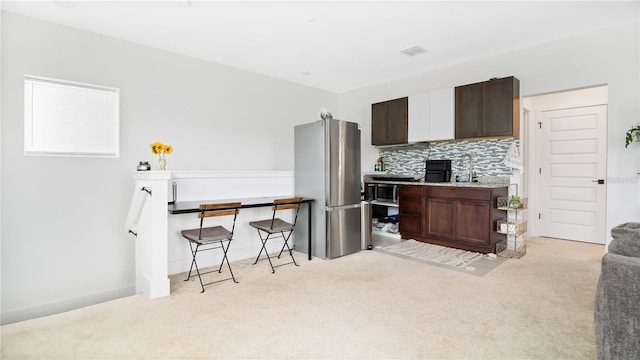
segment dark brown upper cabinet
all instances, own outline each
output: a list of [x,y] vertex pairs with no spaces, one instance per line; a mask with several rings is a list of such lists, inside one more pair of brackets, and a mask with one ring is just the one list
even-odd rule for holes
[[408,97],[401,98],[372,104],[371,112],[372,116],[371,129],[371,142],[373,146],[386,145],[406,144],[408,140]]
[[519,97],[519,80],[514,77],[507,77],[461,86],[455,88],[455,139],[491,137],[519,137],[520,112]]

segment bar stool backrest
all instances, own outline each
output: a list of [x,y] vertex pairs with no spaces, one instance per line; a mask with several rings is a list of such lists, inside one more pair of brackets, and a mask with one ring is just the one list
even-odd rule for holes
[[198,213],[198,217],[200,220],[200,230],[199,237],[201,240],[201,234],[203,226],[203,222],[204,218],[222,216],[227,216],[234,215],[233,224],[231,230],[231,235],[232,237],[235,229],[235,224],[237,216],[241,203],[239,202],[235,202],[233,203],[204,204],[199,206],[200,212]]
[[292,198],[288,198],[278,199],[274,200],[274,204],[272,207],[273,212],[272,221],[272,226],[275,219],[276,219],[276,212],[284,210],[295,209],[294,219],[292,224],[295,226],[297,219],[298,213],[301,206],[302,197],[294,197]]

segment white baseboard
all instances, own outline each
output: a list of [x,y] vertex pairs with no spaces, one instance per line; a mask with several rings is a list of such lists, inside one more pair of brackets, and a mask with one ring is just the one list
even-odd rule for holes
[[120,298],[135,295],[135,285],[98,293],[81,296],[64,300],[36,306],[3,312],[1,314],[0,324],[4,325],[45,316],[56,314],[88,306]]

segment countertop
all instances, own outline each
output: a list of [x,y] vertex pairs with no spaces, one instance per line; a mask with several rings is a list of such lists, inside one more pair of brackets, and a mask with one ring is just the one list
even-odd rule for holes
[[[414,181],[419,177],[415,177],[399,174],[390,174],[382,172],[377,172],[375,173],[371,173],[363,174],[363,182],[367,183],[390,184],[405,185],[428,186],[464,187],[481,188],[494,188],[509,187],[509,177],[499,176],[478,176],[478,182],[432,182]],[[413,179],[413,181],[409,181],[409,179]]]
[[425,182],[395,181],[373,180],[365,180],[366,183],[394,184],[401,185],[428,186],[460,187],[483,188],[497,188],[508,187],[510,183],[499,182],[501,183],[485,182],[471,182],[473,183],[465,182]]

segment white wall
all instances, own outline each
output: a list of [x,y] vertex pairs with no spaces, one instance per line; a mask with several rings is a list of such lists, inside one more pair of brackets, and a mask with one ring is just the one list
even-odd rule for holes
[[[54,24],[2,11],[2,64],[1,193],[1,252],[2,319],[4,323],[93,303],[134,293],[134,238],[123,230],[133,186],[132,175],[139,160],[148,160],[154,168],[157,164],[148,145],[157,140],[174,145],[174,153],[168,156],[168,168],[174,170],[276,171],[293,169],[293,125],[317,120],[322,107],[329,109],[338,117],[338,95],[276,79]],[[121,157],[116,159],[23,156],[23,77],[29,74],[121,88]]]
[[[417,75],[341,94],[341,112],[344,117],[366,124],[370,122],[370,104],[380,101],[451,86],[455,86],[487,80],[493,77],[516,76],[520,81],[521,96],[527,96],[606,84],[609,92],[608,134],[607,235],[610,236],[610,229],[620,223],[640,220],[639,183],[636,165],[640,154],[624,148],[624,135],[627,129],[640,121],[640,105],[638,101],[640,94],[640,49],[639,21],[612,27],[599,31],[495,55]],[[378,155],[376,148],[364,146],[362,162],[363,171],[370,169]],[[362,127],[363,144],[370,143],[370,125]]]

